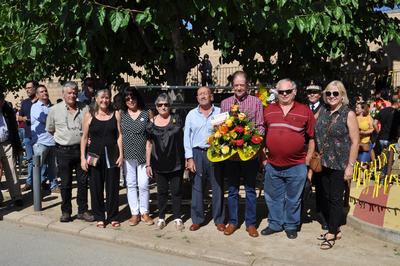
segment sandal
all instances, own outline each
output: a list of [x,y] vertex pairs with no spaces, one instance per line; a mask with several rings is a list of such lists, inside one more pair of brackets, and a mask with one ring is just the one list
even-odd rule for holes
[[[324,240],[326,240],[326,236],[328,233],[328,232],[324,234],[319,235],[321,236],[316,239],[323,241]],[[342,238],[342,234],[341,231],[338,231],[336,235],[336,240],[340,240]]]
[[326,250],[330,249],[334,246],[336,238],[332,238],[334,239],[324,239],[324,240],[320,245],[320,249],[322,250]]
[[101,228],[105,228],[105,223],[102,221],[98,221],[96,225],[96,227]]
[[113,228],[117,228],[120,227],[120,223],[117,221],[113,221],[112,220],[111,225]]

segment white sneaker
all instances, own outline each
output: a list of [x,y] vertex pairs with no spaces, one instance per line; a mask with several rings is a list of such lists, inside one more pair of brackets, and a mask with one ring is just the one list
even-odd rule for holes
[[156,223],[157,228],[161,230],[162,229],[166,226],[165,220],[163,219],[158,219],[157,224]]
[[174,221],[176,229],[179,231],[183,231],[183,230],[185,227],[181,219],[175,219]]

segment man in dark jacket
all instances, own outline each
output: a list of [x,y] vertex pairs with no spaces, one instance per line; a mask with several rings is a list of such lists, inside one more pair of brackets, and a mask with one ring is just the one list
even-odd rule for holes
[[18,133],[18,129],[15,114],[13,110],[9,105],[5,103],[5,98],[4,94],[0,91],[0,157],[1,163],[3,167],[6,179],[11,198],[14,202],[15,206],[22,206],[23,204],[19,180],[16,170],[16,163],[17,157],[22,150],[22,148]]

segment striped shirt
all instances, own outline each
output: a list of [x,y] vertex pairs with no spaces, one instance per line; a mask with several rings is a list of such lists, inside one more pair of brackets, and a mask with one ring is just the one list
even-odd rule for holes
[[306,105],[296,102],[294,102],[293,106],[285,116],[281,107],[277,103],[269,105],[264,111],[264,117],[266,132],[266,146],[269,151],[268,158],[268,162],[274,166],[283,167],[287,167],[305,163],[306,152],[305,145],[308,140],[314,138],[314,133],[315,119],[311,110]]
[[247,95],[243,97],[240,100],[234,96],[229,97],[225,99],[221,102],[221,113],[225,112],[229,112],[232,105],[235,104],[239,104],[239,110],[247,115],[248,119],[253,122],[255,126],[258,130],[261,135],[264,135],[265,129],[264,131],[263,108],[262,103],[259,98],[251,95]]

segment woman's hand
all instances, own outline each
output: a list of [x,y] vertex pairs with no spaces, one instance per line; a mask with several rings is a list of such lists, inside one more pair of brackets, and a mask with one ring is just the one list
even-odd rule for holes
[[354,167],[350,165],[348,165],[345,170],[344,174],[344,178],[347,182],[348,181],[352,179]]
[[116,162],[116,164],[119,168],[120,167],[123,165],[123,156],[119,156]]
[[81,160],[81,167],[83,171],[87,172],[88,170],[88,166],[87,162],[85,158],[84,158],[82,159]]
[[146,173],[148,177],[152,178],[153,176],[153,172],[151,166],[146,166]]

